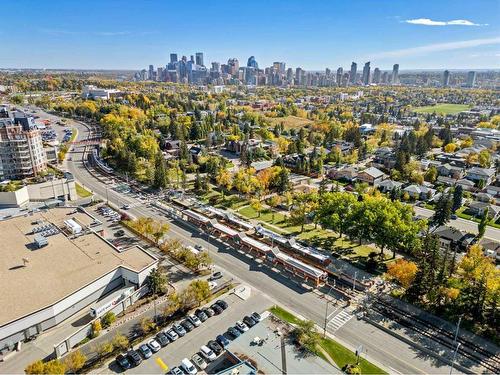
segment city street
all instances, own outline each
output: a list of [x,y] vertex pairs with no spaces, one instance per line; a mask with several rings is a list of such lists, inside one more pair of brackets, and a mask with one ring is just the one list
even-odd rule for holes
[[[160,212],[129,196],[110,189],[108,185],[98,180],[86,170],[81,159],[82,146],[75,147],[72,161],[67,163],[68,170],[74,174],[75,178],[94,193],[102,198],[119,207],[125,204],[129,204],[133,207],[128,211],[136,217],[145,216],[170,221],[170,228],[168,236],[179,239],[185,245],[193,245],[198,244],[208,249],[215,264],[223,269],[228,270],[254,289],[267,296],[271,301],[312,320],[322,326],[324,322],[325,301],[321,296],[311,292],[283,275],[272,271],[256,262],[251,258],[217,242],[208,242],[208,237],[198,233],[188,226],[178,222],[171,221]],[[334,331],[334,337],[353,351],[360,343],[364,346],[368,359],[385,368],[389,366],[396,372],[405,373],[443,373],[445,365],[385,333],[356,319],[351,319],[347,326]],[[79,125],[79,139],[86,139],[87,131],[83,125]],[[327,331],[332,331],[328,326]]]

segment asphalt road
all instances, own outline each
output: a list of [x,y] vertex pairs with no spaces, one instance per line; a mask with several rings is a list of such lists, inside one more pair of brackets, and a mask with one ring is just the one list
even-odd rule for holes
[[[177,222],[170,222],[169,236],[177,238],[186,245],[199,244],[208,249],[215,264],[223,269],[228,270],[259,293],[263,294],[274,303],[278,304],[314,321],[322,326],[324,322],[325,300],[320,296],[290,280],[281,274],[277,273],[258,263],[248,256],[220,243],[208,242],[208,238]],[[353,351],[359,344],[363,344],[368,359],[394,373],[429,374],[445,372],[441,364],[436,364],[435,360],[387,334],[354,318],[335,332],[336,339],[345,344]],[[103,183],[92,176],[85,168],[81,159],[82,146],[75,146],[72,156],[72,161],[67,163],[67,169],[72,172],[76,180],[105,200],[107,199],[116,206],[131,204],[130,213],[136,217],[145,216],[163,220],[168,220],[165,216],[138,200],[109,188],[110,181]],[[87,129],[81,125],[77,125],[79,131],[78,140],[84,140],[87,136]]]

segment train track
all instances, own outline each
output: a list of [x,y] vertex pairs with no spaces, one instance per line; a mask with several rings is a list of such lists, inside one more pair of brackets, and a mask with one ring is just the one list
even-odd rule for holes
[[[454,333],[440,327],[403,310],[387,302],[378,298],[371,303],[371,308],[383,315],[395,321],[404,327],[411,329],[420,334],[454,351],[456,347],[454,344]],[[493,353],[465,338],[458,336],[456,342],[461,344],[458,350],[459,354],[482,366],[493,373],[497,374],[500,373],[500,355],[497,353]]]

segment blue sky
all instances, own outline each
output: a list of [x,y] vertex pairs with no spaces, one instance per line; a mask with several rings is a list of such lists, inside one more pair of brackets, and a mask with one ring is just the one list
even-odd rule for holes
[[212,61],[227,62],[228,57],[236,57],[245,64],[248,57],[254,54],[261,67],[270,65],[274,61],[285,61],[288,66],[314,70],[343,66],[346,70],[352,61],[357,61],[359,66],[368,60],[372,60],[372,67],[389,68],[395,63],[400,63],[400,69],[419,69],[500,68],[500,0],[300,0],[205,1],[155,0],[2,0],[2,7],[0,67],[135,69],[141,69],[149,64],[164,65],[168,62],[170,52],[188,56],[198,51],[204,52],[206,65]]

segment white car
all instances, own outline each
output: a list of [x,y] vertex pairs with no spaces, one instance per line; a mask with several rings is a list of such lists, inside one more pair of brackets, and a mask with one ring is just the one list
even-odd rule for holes
[[154,339],[151,339],[148,343],[149,348],[155,353],[157,352],[161,349],[161,345]]
[[215,360],[217,357],[215,353],[209,348],[205,345],[204,345],[200,347],[200,352],[201,354],[206,360],[210,362]]
[[178,339],[179,337],[178,335],[173,328],[171,328],[167,330],[164,330],[165,335],[166,334],[170,341],[172,341],[172,342]]
[[184,358],[181,362],[180,368],[181,367],[187,374],[191,375],[193,375],[197,374],[197,372],[196,368],[190,360],[186,358]]
[[188,316],[188,320],[196,327],[199,327],[201,324],[201,322],[197,316],[193,314]]
[[208,282],[209,290],[212,290],[216,288],[218,284],[216,284],[218,283],[214,281],[210,281]]
[[249,330],[248,326],[240,320],[235,323],[236,327],[241,333],[245,332]]

